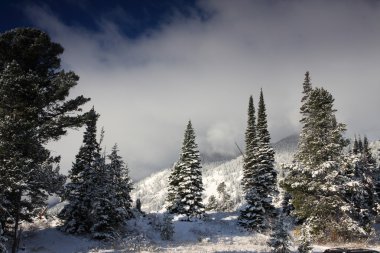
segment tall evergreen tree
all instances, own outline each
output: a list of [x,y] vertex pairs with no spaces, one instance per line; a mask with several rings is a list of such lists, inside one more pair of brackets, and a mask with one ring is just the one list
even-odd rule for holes
[[247,128],[245,134],[245,142],[246,146],[243,167],[243,173],[242,184],[243,188],[246,193],[254,186],[253,176],[254,172],[254,168],[256,163],[257,143],[256,128],[255,110],[252,95],[249,99],[248,113]]
[[176,213],[181,214],[185,214],[189,219],[193,217],[202,217],[204,213],[204,206],[202,202],[202,197],[203,187],[201,169],[200,158],[198,148],[195,142],[195,134],[190,120],[189,121],[185,132],[182,150],[179,161],[177,163],[179,173],[178,178],[178,185],[175,200],[177,201],[176,206]]
[[111,176],[112,180],[113,191],[115,192],[116,204],[116,208],[119,213],[120,221],[123,221],[132,217],[133,216],[131,211],[132,205],[132,200],[130,196],[132,189],[132,182],[129,175],[129,170],[127,166],[122,159],[122,157],[118,155],[118,148],[116,143],[112,149],[111,153],[108,157],[110,161],[109,168],[109,172]]
[[83,143],[80,148],[79,152],[76,156],[76,160],[69,172],[69,176],[70,182],[67,184],[65,197],[69,202],[60,213],[58,216],[64,220],[63,231],[70,233],[76,233],[80,234],[89,232],[91,227],[90,214],[95,191],[97,187],[97,171],[95,167],[99,168],[101,159],[99,143],[96,138],[97,131],[96,126],[99,115],[95,111],[93,107],[88,114],[86,130],[83,137]]
[[310,231],[315,239],[322,240],[349,240],[353,238],[357,239],[367,235],[360,223],[360,216],[354,200],[355,194],[350,197],[346,195],[354,191],[355,186],[360,185],[359,181],[365,182],[355,176],[355,165],[343,155],[343,148],[349,143],[343,136],[345,125],[337,122],[335,116],[336,111],[333,107],[334,100],[331,94],[322,88],[315,88],[310,93],[305,106],[308,108],[308,114],[302,118],[303,127],[301,133],[297,152],[295,156],[296,163],[290,166],[288,175],[282,184],[292,196],[292,202],[295,208],[295,214],[306,221],[310,226]]
[[274,149],[270,145],[270,135],[268,130],[267,119],[265,104],[262,90],[261,89],[258,110],[257,128],[258,146],[259,146],[257,155],[258,159],[258,165],[256,177],[257,177],[257,182],[256,186],[263,199],[263,206],[265,209],[267,214],[271,217],[275,217],[275,209],[272,202],[273,198],[277,193],[277,173],[274,167]]
[[[251,138],[252,135],[246,134],[246,140],[247,145],[254,143],[256,144],[251,149],[251,155],[246,154],[245,164],[246,166],[246,172],[244,176],[249,177],[244,181],[246,190],[245,197],[247,203],[246,207],[241,210],[239,218],[239,224],[249,230],[258,231],[263,231],[269,228],[271,218],[274,218],[276,214],[272,201],[273,197],[277,192],[277,174],[274,168],[274,150],[270,146],[270,136],[267,127],[267,118],[263,94],[261,90],[258,110],[257,123],[255,132],[257,135],[255,140],[249,141],[247,138]],[[252,110],[249,109],[249,114],[248,129],[255,127],[252,115]],[[249,108],[254,108],[250,105]]]
[[6,216],[2,217],[0,222],[8,229],[13,228],[13,239],[12,252],[16,252],[18,228],[19,224],[22,220],[31,220],[35,210],[44,206],[48,195],[57,189],[65,181],[56,169],[60,157],[52,157],[45,144],[53,140],[57,140],[66,133],[67,129],[82,126],[84,119],[83,115],[78,114],[82,105],[89,100],[81,96],[72,99],[68,99],[70,89],[77,85],[78,76],[71,72],[66,72],[61,68],[60,59],[63,49],[59,44],[52,42],[47,34],[39,30],[30,28],[19,28],[0,34],[0,176],[1,185],[5,185],[5,188],[0,189],[0,204],[7,209]]

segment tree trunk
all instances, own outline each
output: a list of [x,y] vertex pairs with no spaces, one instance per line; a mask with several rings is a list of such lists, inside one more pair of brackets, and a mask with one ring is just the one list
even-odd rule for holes
[[20,216],[21,198],[21,190],[18,194],[16,201],[17,201],[16,208],[15,218],[14,231],[13,236],[12,253],[16,253],[18,249],[19,241],[18,231],[19,225]]

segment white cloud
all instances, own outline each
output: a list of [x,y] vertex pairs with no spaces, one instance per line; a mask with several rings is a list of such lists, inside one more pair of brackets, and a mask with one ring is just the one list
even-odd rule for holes
[[[106,145],[110,147],[117,142],[136,179],[160,168],[169,166],[177,159],[186,123],[190,118],[195,128],[201,152],[224,152],[229,155],[235,148],[234,139],[243,147],[246,113],[249,95],[253,94],[257,104],[259,89],[263,88],[266,102],[270,132],[274,141],[294,132],[298,126],[298,110],[304,72],[310,69],[314,85],[328,88],[336,99],[339,120],[348,124],[349,133],[366,133],[372,138],[379,138],[380,117],[376,116],[380,103],[377,97],[379,90],[378,66],[380,66],[380,12],[378,4],[368,1],[200,1],[201,6],[214,14],[206,23],[194,17],[187,19],[178,15],[157,30],[133,40],[127,38],[120,31],[120,27],[103,17],[99,17],[101,27],[96,33],[81,27],[70,27],[64,24],[45,8],[30,6],[25,10],[36,25],[48,31],[54,39],[65,47],[63,58],[65,68],[74,70],[81,77],[80,83],[73,93],[91,97],[96,109],[101,115],[99,125],[106,128]],[[81,143],[81,133],[74,133],[65,138],[52,148],[63,155],[63,168],[67,170]]]

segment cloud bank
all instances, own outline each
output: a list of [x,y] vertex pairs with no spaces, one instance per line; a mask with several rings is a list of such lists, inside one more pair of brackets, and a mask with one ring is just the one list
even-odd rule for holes
[[[269,129],[274,141],[298,131],[299,109],[304,72],[310,70],[314,86],[323,86],[332,93],[336,100],[335,106],[338,111],[338,121],[348,124],[348,137],[355,133],[366,134],[372,139],[378,139],[380,135],[380,117],[378,117],[380,82],[378,71],[380,64],[380,7],[378,1],[199,1],[199,7],[212,15],[204,21],[196,15],[188,17],[174,15],[158,29],[149,31],[138,38],[130,39],[123,34],[119,25],[105,16],[98,19],[99,31],[92,31],[80,26],[68,26],[46,7],[33,5],[25,8],[25,12],[36,25],[48,31],[54,40],[62,44],[65,49],[63,60],[64,68],[74,70],[80,77],[80,82],[73,95],[82,94],[93,99],[87,107],[94,105],[100,115],[99,126],[104,126],[106,132],[104,145],[109,148],[116,142],[129,166],[133,177],[139,179],[161,168],[170,166],[178,159],[184,130],[188,119],[192,120],[201,152],[210,157],[214,155],[229,156],[237,153],[235,141],[243,148],[248,98],[252,94],[257,105],[259,89],[263,88],[267,109]],[[62,166],[63,171],[69,170],[81,143],[82,132],[71,132],[68,136],[51,145],[52,149],[63,157]]]

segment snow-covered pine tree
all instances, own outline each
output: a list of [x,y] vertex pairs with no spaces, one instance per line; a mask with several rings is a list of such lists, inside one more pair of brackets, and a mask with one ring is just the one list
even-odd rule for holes
[[76,156],[76,160],[72,168],[69,172],[69,176],[70,182],[66,185],[65,199],[69,202],[60,213],[59,217],[64,220],[64,225],[62,226],[62,230],[69,233],[76,233],[80,234],[89,232],[92,225],[90,212],[91,212],[95,191],[99,186],[97,185],[97,171],[94,169],[101,159],[99,143],[96,138],[96,124],[99,116],[95,111],[93,107],[88,114],[86,125],[86,129],[83,138],[83,143],[80,148],[79,152]]
[[181,214],[185,214],[188,218],[188,220],[193,217],[201,218],[204,214],[204,206],[202,202],[202,196],[203,188],[201,168],[200,157],[197,145],[195,142],[195,134],[190,120],[189,121],[185,132],[182,150],[179,161],[177,163],[180,173],[179,172],[177,194],[178,203],[176,213]]
[[292,202],[295,208],[295,214],[302,219],[307,219],[311,227],[311,232],[314,238],[322,240],[334,240],[351,238],[352,234],[358,233],[360,229],[356,229],[355,223],[357,222],[351,214],[353,210],[352,203],[345,198],[344,193],[344,185],[348,184],[352,179],[344,173],[343,152],[343,148],[349,143],[342,137],[346,126],[337,123],[335,116],[336,111],[333,107],[334,100],[331,94],[322,88],[315,88],[310,93],[305,105],[308,110],[307,115],[302,118],[303,127],[301,133],[297,152],[295,156],[296,163],[289,167],[289,173],[283,183],[286,189],[292,196]]
[[271,249],[271,252],[276,253],[289,253],[291,252],[290,247],[290,237],[284,223],[283,215],[281,214],[280,214],[276,221],[275,227],[272,232],[268,241],[267,244]]
[[276,211],[273,205],[273,199],[278,192],[277,189],[277,173],[274,167],[274,149],[270,145],[270,135],[268,130],[267,119],[265,104],[262,90],[261,89],[258,109],[257,126],[257,139],[258,143],[257,160],[257,168],[255,168],[255,186],[259,194],[262,196],[263,206],[267,215],[272,218],[276,216]]
[[63,52],[63,48],[59,44],[52,42],[49,36],[44,32],[31,28],[18,28],[7,32],[0,34],[0,173],[0,184],[7,187],[0,190],[2,196],[0,205],[7,208],[6,216],[2,217],[1,224],[7,223],[5,229],[12,229],[13,239],[12,252],[16,252],[18,229],[19,223],[24,220],[30,220],[36,209],[43,208],[46,204],[47,196],[64,181],[56,169],[60,157],[52,157],[45,144],[53,140],[57,140],[66,133],[67,129],[81,126],[84,122],[83,115],[77,114],[88,100],[82,96],[67,100],[71,88],[77,85],[78,76],[71,72],[65,72],[61,66],[60,56]]
[[163,222],[161,226],[160,233],[161,239],[164,240],[171,240],[173,239],[174,231],[173,217],[170,213],[166,212],[163,217]]
[[127,165],[123,161],[121,156],[118,155],[118,148],[116,143],[112,149],[111,153],[108,157],[110,161],[109,168],[109,172],[112,177],[112,181],[115,193],[115,197],[117,202],[116,204],[116,208],[119,213],[119,217],[118,220],[123,221],[128,219],[133,216],[131,211],[132,205],[132,200],[130,196],[130,193],[132,189],[132,182],[129,175],[129,170]]
[[267,127],[267,118],[263,94],[261,90],[258,109],[257,124],[255,130],[253,111],[253,101],[251,96],[250,100],[248,114],[248,125],[246,133],[246,141],[247,149],[244,162],[245,170],[243,177],[248,177],[243,180],[245,191],[245,197],[247,204],[240,212],[239,220],[239,224],[248,230],[255,231],[263,231],[269,228],[270,221],[276,214],[275,209],[272,203],[273,196],[277,193],[277,174],[274,168],[274,150],[270,146],[270,136]]
[[119,205],[117,189],[114,180],[114,172],[105,163],[105,157],[101,157],[96,159],[91,168],[95,173],[94,181],[96,186],[91,193],[92,197],[90,216],[90,230],[92,238],[102,240],[114,240],[117,236],[117,229],[122,223],[126,217],[126,212]]
[[245,134],[245,151],[243,167],[243,171],[242,186],[245,193],[247,193],[254,185],[253,177],[254,169],[256,162],[257,143],[256,132],[256,127],[255,110],[253,102],[253,98],[251,95],[249,99],[248,113],[247,128]]
[[166,209],[171,213],[177,213],[178,211],[178,186],[179,182],[180,166],[178,166],[178,163],[175,163],[172,169],[171,173],[169,177],[168,187],[168,191],[166,199]]
[[313,249],[311,242],[311,238],[309,228],[307,225],[308,224],[303,224],[301,230],[300,242],[298,248],[298,253],[312,253],[312,249]]

